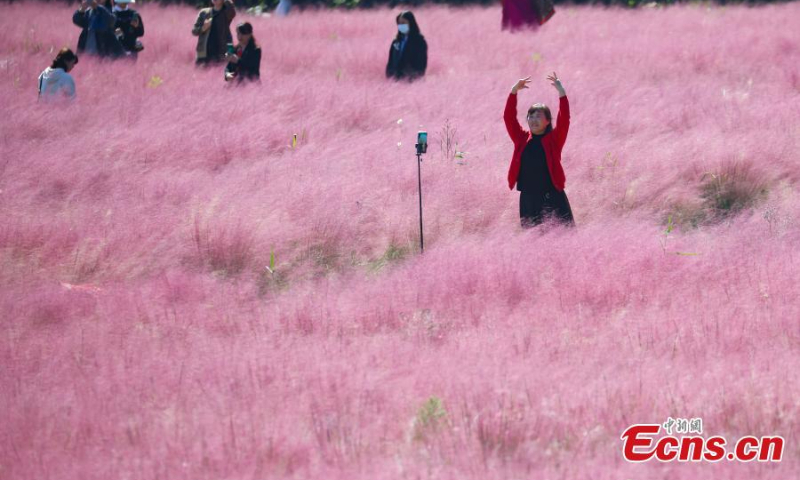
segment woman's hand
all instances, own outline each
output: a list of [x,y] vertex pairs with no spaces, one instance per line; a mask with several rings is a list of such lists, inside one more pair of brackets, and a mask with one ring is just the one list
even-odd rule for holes
[[226,53],[225,56],[226,60],[230,63],[237,64],[239,60],[239,57],[235,54],[230,53]]
[[202,32],[204,33],[210,30],[212,22],[212,18],[208,17],[204,22],[202,28]]
[[526,77],[526,78],[518,80],[514,86],[512,87],[511,92],[513,94],[517,94],[518,91],[522,89],[526,89],[528,88],[527,84],[531,82],[531,77],[530,76]]
[[560,98],[567,95],[560,80],[555,72],[554,72],[546,78],[551,82],[551,85],[555,87],[559,93]]

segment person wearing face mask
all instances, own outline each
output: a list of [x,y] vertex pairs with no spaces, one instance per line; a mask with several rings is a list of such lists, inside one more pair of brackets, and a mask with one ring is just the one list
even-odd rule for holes
[[514,151],[508,174],[508,188],[513,189],[515,185],[520,193],[520,212],[521,224],[525,228],[542,223],[549,214],[557,220],[570,225],[574,224],[573,214],[565,192],[565,176],[561,161],[562,150],[567,138],[570,121],[569,103],[563,85],[555,72],[547,78],[559,93],[559,110],[555,127],[551,123],[551,115],[548,107],[540,103],[534,104],[528,109],[527,120],[529,131],[525,131],[517,120],[517,94],[519,90],[527,89],[531,77],[519,80],[512,88],[505,107],[504,120],[508,132],[514,144]]
[[413,13],[409,11],[403,11],[396,18],[398,32],[390,47],[389,56],[386,71],[387,78],[412,80],[424,76],[427,65],[427,44],[420,30]]
[[196,52],[196,64],[206,64],[210,62],[222,62],[225,58],[227,44],[232,42],[230,27],[233,19],[236,15],[235,7],[230,0],[211,0],[212,6],[201,10],[198,14],[196,21],[192,30],[192,34],[198,37]]
[[143,22],[140,15],[128,5],[135,4],[135,0],[116,0],[113,8],[113,12],[116,17],[115,32],[127,54],[135,58],[139,52],[144,48],[138,39],[144,35],[144,29]]

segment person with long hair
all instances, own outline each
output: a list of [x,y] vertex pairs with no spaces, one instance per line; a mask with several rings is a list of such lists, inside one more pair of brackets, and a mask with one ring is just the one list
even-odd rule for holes
[[403,11],[395,18],[398,32],[390,47],[388,60],[385,73],[388,78],[412,80],[424,76],[427,66],[427,44],[415,18],[411,11]]
[[234,4],[229,0],[211,0],[211,6],[200,10],[192,30],[192,34],[198,37],[196,52],[196,64],[206,64],[210,62],[222,62],[225,58],[227,44],[232,42],[230,27],[233,19],[236,15]]
[[71,49],[64,47],[58,53],[52,62],[50,66],[41,73],[38,79],[38,85],[39,99],[48,100],[63,98],[74,99],[76,95],[76,91],[74,79],[69,73],[78,62],[78,57]]
[[517,95],[519,90],[527,89],[531,77],[518,80],[512,88],[507,100],[504,115],[505,126],[514,145],[514,151],[508,174],[508,188],[513,189],[515,185],[520,193],[519,209],[522,227],[529,227],[542,223],[547,216],[552,216],[557,220],[567,224],[574,224],[573,214],[565,192],[565,175],[561,162],[562,150],[567,138],[570,122],[569,104],[565,89],[554,71],[547,78],[559,93],[559,110],[555,126],[551,123],[552,116],[549,107],[541,103],[534,104],[528,109],[526,117],[529,131],[523,129],[517,119]]
[[249,21],[238,25],[236,29],[238,44],[235,49],[234,53],[227,53],[226,58],[229,62],[225,70],[225,78],[227,82],[235,79],[239,82],[246,80],[260,80],[261,49],[253,35],[253,28]]

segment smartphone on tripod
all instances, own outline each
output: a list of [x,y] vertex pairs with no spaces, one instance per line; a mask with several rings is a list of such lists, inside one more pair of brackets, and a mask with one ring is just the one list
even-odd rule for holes
[[427,136],[427,132],[423,131],[419,131],[418,133],[416,146],[417,150],[417,154],[423,154],[427,152],[428,140]]

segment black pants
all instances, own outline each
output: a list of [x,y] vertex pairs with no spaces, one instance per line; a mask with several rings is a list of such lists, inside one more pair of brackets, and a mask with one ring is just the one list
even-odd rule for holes
[[523,227],[531,227],[540,224],[549,216],[562,222],[569,225],[574,225],[574,220],[570,205],[565,192],[554,190],[546,192],[528,192],[524,191],[520,192],[520,213],[521,223]]

